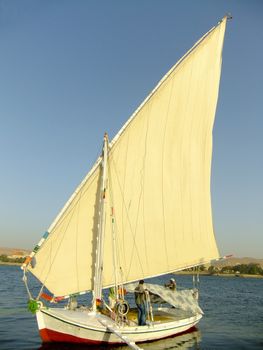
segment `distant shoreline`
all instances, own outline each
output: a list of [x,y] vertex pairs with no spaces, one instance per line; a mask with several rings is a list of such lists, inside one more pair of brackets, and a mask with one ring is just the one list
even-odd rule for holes
[[22,266],[22,263],[16,263],[8,262],[4,262],[0,261],[0,265],[16,266]]
[[[263,278],[263,275],[244,274],[240,274],[222,273],[217,273],[211,274],[207,272],[200,271],[199,274],[199,275],[206,276],[212,276],[225,277],[229,277],[246,278],[259,278],[259,279]],[[193,272],[189,271],[183,271],[179,272],[175,272],[174,275],[193,275]]]

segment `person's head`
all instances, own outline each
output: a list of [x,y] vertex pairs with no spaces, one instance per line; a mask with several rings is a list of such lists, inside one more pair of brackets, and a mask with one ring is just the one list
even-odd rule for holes
[[144,280],[140,280],[139,283],[139,284],[143,285],[144,284]]
[[176,279],[172,278],[170,280],[171,283],[176,284],[175,280]]

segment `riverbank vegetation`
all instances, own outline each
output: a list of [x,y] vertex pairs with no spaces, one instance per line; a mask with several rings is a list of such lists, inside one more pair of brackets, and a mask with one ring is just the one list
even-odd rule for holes
[[241,265],[231,266],[226,266],[220,269],[220,270],[217,268],[213,266],[210,266],[208,270],[209,270],[209,272],[213,274],[218,272],[223,273],[247,274],[256,275],[263,275],[263,270],[260,265],[256,264],[239,264]]
[[21,264],[25,261],[26,257],[21,257],[15,256],[17,257],[11,257],[4,254],[0,255],[0,263],[9,264]]
[[198,268],[194,268],[188,269],[182,272],[184,272],[193,273],[194,271],[198,272],[202,274],[211,275],[231,275],[238,276],[251,275],[262,276],[263,278],[263,268],[258,264],[252,263],[248,263],[250,264],[238,264],[233,266],[229,265],[229,266],[220,267],[212,265],[208,267],[207,267],[203,265]]

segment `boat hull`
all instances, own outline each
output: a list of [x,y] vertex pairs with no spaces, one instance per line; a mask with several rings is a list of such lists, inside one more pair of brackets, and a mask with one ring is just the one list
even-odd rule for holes
[[[156,340],[168,337],[188,331],[198,323],[202,316],[198,314],[187,318],[166,322],[157,322],[144,326],[123,326],[117,327],[109,317],[102,315],[86,311],[86,312],[52,309],[41,309],[36,313],[40,335],[43,342],[64,342],[75,343],[98,344],[115,344],[126,343],[119,336],[112,331],[112,327],[119,334],[133,342],[143,342]],[[110,330],[106,325],[111,326]]]

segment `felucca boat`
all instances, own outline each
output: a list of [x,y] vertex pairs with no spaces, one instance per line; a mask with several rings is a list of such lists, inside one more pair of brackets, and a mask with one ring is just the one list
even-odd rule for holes
[[[129,119],[113,140],[109,142],[107,134],[104,135],[102,154],[61,211],[23,265],[24,279],[29,297],[29,308],[35,311],[41,338],[45,342],[66,342],[96,344],[124,343],[135,349],[140,349],[136,343],[159,339],[184,332],[195,326],[202,317],[202,311],[198,304],[196,289],[172,291],[162,286],[146,283],[148,320],[144,326],[138,326],[136,313],[126,296],[135,289],[136,281],[166,274],[201,265],[219,258],[212,222],[210,190],[210,179],[212,148],[212,132],[218,96],[221,67],[221,58],[226,24],[228,17],[224,17],[221,21],[200,39],[169,71]],[[29,271],[42,283],[38,295],[33,296],[29,288],[27,276]],[[91,292],[91,304],[85,306],[77,304],[77,296]],[[105,290],[112,287],[113,303],[109,303]],[[159,304],[151,303],[152,296],[158,296]],[[60,302],[68,299],[67,303],[60,306]]]

